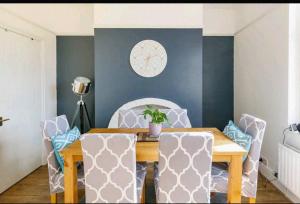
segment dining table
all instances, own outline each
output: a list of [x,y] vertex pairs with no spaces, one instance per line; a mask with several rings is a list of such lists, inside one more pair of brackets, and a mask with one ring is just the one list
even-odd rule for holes
[[[210,132],[214,135],[213,154],[213,162],[228,162],[228,182],[227,203],[241,203],[242,173],[243,156],[246,152],[245,149],[227,137],[218,128],[163,128],[161,132]],[[60,152],[64,159],[64,199],[65,203],[78,203],[77,168],[77,163],[83,160],[81,144],[79,139]],[[137,140],[136,145],[136,161],[141,162],[152,162],[159,161],[159,140],[153,141],[149,141]],[[93,128],[85,134],[106,133],[117,133],[140,134],[149,132],[149,128]]]

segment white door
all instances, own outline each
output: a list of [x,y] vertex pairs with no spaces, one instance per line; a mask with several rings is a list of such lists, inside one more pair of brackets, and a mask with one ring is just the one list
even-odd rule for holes
[[41,110],[41,101],[42,97],[41,90],[41,46],[39,41],[34,40],[0,29],[0,116],[11,120],[4,122],[0,129],[0,193],[2,192],[30,173],[41,165],[42,142],[40,130]]

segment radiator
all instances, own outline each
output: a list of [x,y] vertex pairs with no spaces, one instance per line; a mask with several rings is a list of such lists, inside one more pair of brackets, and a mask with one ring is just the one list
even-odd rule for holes
[[293,193],[298,197],[300,197],[300,153],[288,147],[281,144],[279,144],[279,155],[278,174],[278,178],[281,184],[283,184],[289,191]]

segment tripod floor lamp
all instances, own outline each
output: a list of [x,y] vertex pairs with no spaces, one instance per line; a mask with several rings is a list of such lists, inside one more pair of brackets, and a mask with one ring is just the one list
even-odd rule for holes
[[71,123],[71,127],[73,128],[75,122],[78,117],[78,113],[79,114],[80,124],[80,132],[84,134],[85,118],[87,121],[90,129],[91,127],[91,123],[86,104],[83,100],[83,97],[87,95],[89,91],[89,89],[91,85],[91,80],[85,77],[77,77],[74,80],[73,84],[72,82],[72,89],[73,91],[76,95],[80,96],[80,100],[78,101],[77,102],[77,106]]

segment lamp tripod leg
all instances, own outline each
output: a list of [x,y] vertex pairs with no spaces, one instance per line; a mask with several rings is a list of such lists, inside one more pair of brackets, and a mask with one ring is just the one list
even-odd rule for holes
[[91,123],[90,119],[86,105],[82,99],[81,97],[81,100],[77,102],[77,107],[72,120],[71,127],[72,129],[74,126],[74,124],[79,113],[80,125],[80,131],[82,135],[84,132],[85,120],[84,122],[85,118],[84,118],[85,116],[88,122],[89,128],[91,128]]
[[87,108],[85,103],[83,103],[84,110],[86,115],[86,117],[88,121],[89,128],[91,128],[91,126],[92,128],[90,119]]
[[84,131],[84,112],[83,105],[84,104],[80,103],[80,131],[82,135]]
[[73,117],[71,124],[71,128],[75,127],[74,126],[75,121],[79,112],[80,106],[79,108],[79,104],[78,103],[74,114]]

